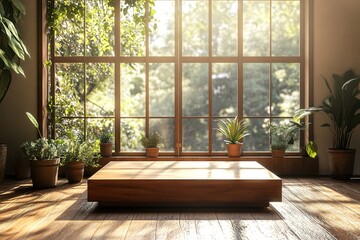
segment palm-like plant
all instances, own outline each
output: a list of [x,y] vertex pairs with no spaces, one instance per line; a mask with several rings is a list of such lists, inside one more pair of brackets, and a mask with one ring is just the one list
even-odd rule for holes
[[241,139],[248,135],[249,135],[248,130],[249,125],[248,122],[243,119],[239,121],[237,117],[233,119],[219,120],[218,124],[218,128],[217,131],[224,135],[226,137],[225,142],[234,144],[239,143]]
[[321,124],[324,127],[328,127],[331,132],[333,140],[333,149],[349,149],[349,147],[354,130],[360,123],[360,92],[359,87],[360,79],[351,69],[342,76],[333,73],[333,88],[331,88],[328,80],[325,77],[324,80],[329,91],[330,95],[324,98],[322,104],[318,107],[309,108],[308,110],[312,112],[323,112],[330,118],[330,123]]

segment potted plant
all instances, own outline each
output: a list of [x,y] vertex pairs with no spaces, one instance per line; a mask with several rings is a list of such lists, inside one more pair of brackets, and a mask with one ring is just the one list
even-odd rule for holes
[[160,135],[157,131],[152,131],[154,132],[150,132],[149,137],[143,136],[141,137],[140,141],[143,147],[145,148],[146,152],[146,156],[152,158],[156,158],[158,155],[159,151],[158,144],[159,144],[161,140],[161,136]]
[[349,70],[342,76],[333,73],[333,87],[330,86],[329,82],[325,77],[324,79],[326,86],[329,91],[329,95],[324,98],[321,105],[318,107],[309,108],[308,111],[313,112],[322,112],[326,114],[330,121],[320,126],[329,128],[332,138],[332,148],[328,149],[330,169],[330,175],[336,179],[351,179],[353,172],[355,155],[356,149],[350,149],[350,146],[352,135],[355,129],[360,123],[360,93],[359,88],[360,78],[351,70]]
[[269,132],[271,139],[270,150],[271,148],[272,156],[275,158],[283,157],[285,153],[285,152],[297,139],[297,132],[298,128],[293,124],[289,121],[284,122],[286,123],[276,123],[272,122],[267,125],[267,128]]
[[94,144],[87,142],[69,141],[65,144],[67,145],[67,150],[64,154],[62,160],[62,164],[64,165],[66,178],[67,178],[69,183],[77,183],[82,181],[84,174],[84,165],[94,165],[94,159],[97,157],[94,154],[95,149],[94,148]]
[[111,143],[112,138],[112,134],[110,132],[104,131],[100,134],[100,153],[102,157],[110,157],[112,154],[112,141]]
[[[286,151],[297,139],[297,134],[299,130],[304,130],[306,125],[301,120],[308,115],[312,113],[304,109],[300,109],[295,112],[292,120],[277,124],[277,123],[272,122],[267,125],[267,129],[271,137],[271,141],[270,148],[272,152],[272,157],[283,157]],[[315,143],[309,140],[306,145],[306,152],[311,158],[315,158],[317,155],[317,148]]]
[[225,141],[227,146],[227,153],[229,157],[237,157],[241,155],[241,152],[243,143],[239,142],[246,136],[249,135],[248,130],[249,125],[247,121],[243,120],[239,121],[237,117],[233,119],[219,120],[218,125],[217,131],[224,135],[227,138],[223,141]]
[[52,187],[56,186],[57,182],[60,159],[58,153],[58,143],[51,139],[43,138],[39,130],[39,126],[37,121],[31,114],[27,112],[27,116],[32,123],[37,129],[40,136],[40,138],[34,141],[26,142],[20,146],[29,159],[30,170],[33,186],[36,188],[45,188]]
[[[16,25],[18,21],[25,13],[25,8],[20,1],[6,0],[2,0],[0,6],[0,79],[0,103],[2,102],[9,88],[12,78],[12,72],[25,76],[24,72],[20,65],[20,59],[25,61],[25,56],[29,54],[24,44],[19,35]],[[5,169],[6,165],[7,148],[7,144],[0,143],[0,183],[4,180]]]

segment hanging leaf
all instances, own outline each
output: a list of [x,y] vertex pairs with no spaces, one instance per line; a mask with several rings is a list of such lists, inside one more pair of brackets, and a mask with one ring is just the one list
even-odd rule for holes
[[14,7],[22,13],[22,15],[25,15],[26,13],[25,7],[22,3],[21,0],[11,0],[12,3]]
[[11,81],[11,74],[9,70],[7,69],[3,69],[0,76],[0,103],[1,103],[5,96],[9,88]]
[[306,151],[308,155],[312,158],[315,158],[317,155],[317,146],[313,141],[309,141],[307,145],[306,146]]

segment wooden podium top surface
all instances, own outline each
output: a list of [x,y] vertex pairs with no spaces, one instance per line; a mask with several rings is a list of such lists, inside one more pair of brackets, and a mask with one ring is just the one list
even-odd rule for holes
[[94,180],[281,180],[281,179],[258,163],[254,161],[113,161],[110,162],[91,177],[90,176],[89,181]]

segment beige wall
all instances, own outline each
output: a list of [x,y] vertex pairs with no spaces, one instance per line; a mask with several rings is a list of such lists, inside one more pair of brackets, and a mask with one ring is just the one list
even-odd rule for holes
[[[315,105],[319,105],[324,97],[328,94],[327,90],[321,76],[328,78],[334,73],[342,74],[347,70],[351,68],[358,74],[360,74],[360,5],[360,0],[347,0],[343,1],[337,0],[314,0],[314,88],[315,95],[314,97]],[[318,127],[327,120],[326,116],[322,114],[317,114],[314,121],[315,127],[315,140],[318,146],[320,162],[320,174],[327,174],[329,170],[328,165],[326,148],[331,147],[331,140],[329,130],[324,128]],[[352,147],[357,148],[355,168],[356,167],[355,173],[360,175],[360,130],[358,126],[357,130],[354,134],[352,142]]]
[[15,165],[19,151],[19,146],[24,142],[28,140],[33,140],[37,137],[35,128],[31,124],[24,113],[27,111],[37,114],[37,31],[37,0],[27,0],[23,2],[26,7],[27,13],[21,20],[20,27],[20,32],[32,58],[28,58],[22,64],[24,70],[26,75],[26,78],[21,77],[14,74],[10,88],[4,100],[0,105],[0,142],[8,143],[7,174],[13,174]]
[[[330,77],[332,73],[342,73],[352,67],[356,72],[360,74],[360,23],[359,19],[360,5],[360,0],[348,0],[344,1],[336,0],[309,0],[314,2],[314,67],[315,95],[314,97],[315,105],[320,104],[322,99],[327,93],[323,82],[320,76]],[[0,106],[0,142],[4,142],[8,143],[9,152],[7,173],[13,173],[19,145],[27,140],[31,140],[36,138],[36,131],[29,122],[25,115],[25,111],[29,111],[36,114],[37,108],[37,55],[36,34],[37,30],[36,23],[36,0],[25,0],[24,3],[27,9],[27,15],[23,18],[20,30],[26,45],[30,51],[31,59],[27,59],[25,63],[22,64],[27,75],[27,79],[15,76],[8,94]],[[331,146],[328,130],[319,127],[326,119],[323,115],[317,114],[314,121],[315,131],[315,141],[318,143],[320,163],[320,174],[328,174],[328,166],[326,149]],[[360,129],[358,128],[351,145],[357,149],[356,174],[360,174]]]

